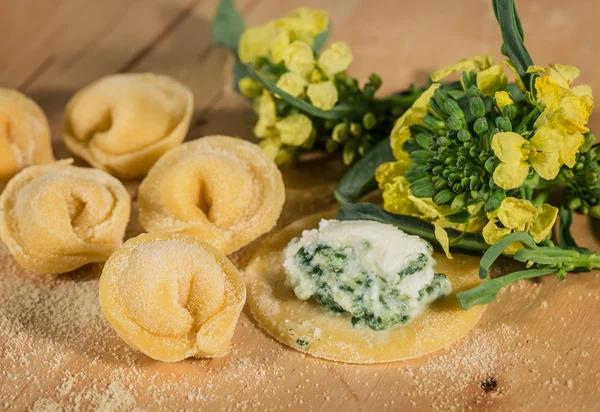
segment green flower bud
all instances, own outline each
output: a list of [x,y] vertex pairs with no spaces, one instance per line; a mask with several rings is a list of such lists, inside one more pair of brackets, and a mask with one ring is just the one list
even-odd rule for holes
[[[471,148],[476,146],[476,143],[473,141],[468,141],[463,143],[463,147],[466,149],[471,149]],[[467,151],[464,153],[466,154],[469,152]]]
[[585,153],[589,151],[591,147],[594,143],[596,139],[595,135],[590,132],[588,132],[584,134],[584,140],[585,138],[583,145],[579,148],[579,152],[581,153]]
[[382,83],[382,80],[380,76],[376,74],[371,74],[368,79],[369,82],[376,90],[380,88]]
[[356,140],[350,140],[345,143],[343,153],[343,158],[344,164],[348,165],[352,164],[356,157],[358,144]]
[[504,107],[502,111],[502,114],[509,119],[512,120],[516,117],[518,111],[516,105],[512,104],[509,104]]
[[434,183],[434,187],[436,183],[442,179],[440,176],[434,176],[432,177],[431,178],[431,182]]
[[461,181],[461,185],[466,188],[467,187],[469,187],[470,183],[470,178],[468,177],[463,177]]
[[412,151],[409,155],[410,160],[414,163],[422,164],[426,164],[427,162],[431,157],[430,153],[426,150],[415,150],[417,151]]
[[503,132],[508,132],[512,131],[512,125],[509,119],[505,117],[501,116],[497,116],[495,120],[495,123],[498,129]]
[[333,153],[337,151],[339,149],[340,145],[337,141],[330,139],[326,141],[326,149],[328,153]]
[[580,208],[582,204],[582,200],[578,197],[573,197],[575,198],[571,198],[567,203],[568,208],[572,209],[576,209]]
[[481,187],[478,193],[479,194],[478,198],[483,201],[487,201],[491,195],[491,190],[489,186],[484,185],[484,186]]
[[344,81],[346,85],[349,89],[356,89],[358,86],[358,82],[355,78],[347,76]]
[[506,199],[506,193],[502,190],[495,190],[487,201],[484,206],[485,212],[489,213],[499,208],[503,200]]
[[360,124],[358,123],[352,123],[351,122],[349,132],[350,130],[350,134],[357,137],[358,136],[362,133],[362,128]]
[[[418,145],[424,149],[429,149],[431,146],[433,140],[433,136],[429,133],[424,132],[420,132],[413,136],[414,137]],[[437,152],[437,147],[436,150]]]
[[480,93],[479,89],[476,86],[476,76],[474,72],[470,71],[466,71],[461,74],[461,84],[463,88],[463,89],[467,94],[476,92],[470,90],[474,89]]
[[457,195],[452,202],[451,207],[451,209],[455,210],[462,209],[466,205],[467,195],[466,193],[462,193],[458,195]]
[[471,197],[475,200],[478,200],[479,198],[479,192],[476,190],[472,190],[470,193]]
[[589,213],[589,215],[594,217],[598,219],[600,219],[600,205],[598,205],[590,208]]
[[416,164],[410,166],[406,172],[405,175],[406,179],[410,182],[414,182],[420,179],[424,178],[428,176],[428,174],[425,170],[425,166]]
[[428,128],[434,131],[442,130],[446,128],[445,122],[429,114],[426,114],[423,121],[424,125]]
[[473,72],[469,72],[472,77],[474,80],[473,85],[472,85],[467,89],[466,93],[468,98],[478,97],[482,97],[483,95],[481,91],[476,85],[476,76]]
[[461,193],[464,189],[464,188],[461,183],[455,183],[452,188],[453,192],[457,194]]
[[374,97],[375,93],[378,90],[372,84],[368,83],[364,86],[362,95],[368,100],[372,99]]
[[475,117],[480,118],[484,117],[486,112],[485,103],[483,99],[479,97],[473,97],[469,99],[469,108],[471,112]]
[[493,173],[497,165],[497,161],[495,156],[491,156],[485,161],[485,165],[484,166],[486,171],[490,173]]
[[477,158],[482,162],[486,161],[489,156],[489,152],[487,151],[482,151],[478,154]]
[[471,138],[472,137],[468,130],[464,130],[466,129],[462,129],[458,131],[457,136],[458,140],[459,140],[462,142],[468,142]]
[[471,191],[475,191],[478,190],[481,186],[482,183],[480,178],[476,176],[472,176],[471,175],[469,184],[469,188]]
[[488,184],[491,189],[494,190],[495,190],[499,188],[496,184],[492,176],[489,180]]
[[432,169],[432,174],[437,175],[441,175],[445,169],[444,166],[440,165],[436,166]]
[[348,136],[349,132],[349,127],[348,123],[344,122],[340,123],[339,123],[334,127],[332,135],[332,139],[337,142],[340,143],[344,143],[346,140]]
[[436,192],[435,188],[432,182],[428,178],[424,178],[416,181],[411,184],[411,190],[414,196],[420,198],[426,198],[433,197]]
[[328,120],[325,120],[324,125],[327,130],[329,130],[333,129],[336,124],[337,124],[337,120],[330,119],[326,119]]
[[452,202],[455,197],[455,194],[449,189],[445,189],[435,194],[433,198],[433,200],[436,204],[440,205]]
[[600,198],[600,186],[595,186],[591,188],[590,191],[593,196],[598,198],[599,196]]
[[463,127],[463,120],[459,118],[451,116],[446,120],[446,124],[450,130],[454,131],[458,131],[462,129]]
[[479,135],[481,135],[488,131],[488,125],[487,118],[483,117],[480,117],[475,120],[473,127],[475,132]]
[[592,172],[587,172],[584,179],[586,183],[586,184],[591,185],[597,182],[598,180],[598,175]]
[[469,162],[464,166],[464,172],[466,176],[468,176],[472,175],[474,170],[475,166],[473,163]]
[[444,163],[449,166],[452,165],[456,164],[456,158],[454,156],[450,155],[445,159]]
[[459,178],[460,176],[456,173],[451,173],[448,177],[448,181],[452,184],[456,182]]
[[456,161],[457,166],[462,167],[464,167],[466,164],[468,160],[467,158],[463,156],[459,156],[457,159],[457,163]]
[[444,156],[444,160],[450,151],[451,150],[447,147],[442,146],[438,148],[438,153],[440,156]]
[[459,147],[459,149],[457,151],[458,155],[461,156],[467,156],[469,152],[468,148],[463,147]]
[[449,184],[448,181],[442,178],[443,179],[440,179],[435,182],[433,182],[434,184],[435,189],[439,191],[440,190],[448,188]]
[[377,124],[377,120],[375,116],[372,112],[368,112],[363,116],[363,120],[362,121],[363,125],[366,130],[370,130],[374,128]]
[[444,103],[443,109],[447,112],[449,116],[458,118],[460,119],[465,117],[464,113],[457,102],[456,101],[451,99],[447,99]]
[[472,147],[469,149],[469,153],[471,157],[476,158],[479,156],[480,152],[478,148],[476,147]]
[[442,146],[447,147],[451,145],[452,143],[452,142],[449,138],[445,136],[440,136],[436,141],[439,146]]

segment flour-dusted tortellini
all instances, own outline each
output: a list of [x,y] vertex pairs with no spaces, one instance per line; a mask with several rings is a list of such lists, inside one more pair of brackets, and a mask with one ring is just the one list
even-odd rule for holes
[[209,136],[182,145],[171,150],[159,160],[142,183],[139,192],[139,217],[141,225],[149,232],[172,231],[193,235],[211,244],[227,255],[246,245],[272,228],[280,215],[285,198],[285,192],[282,176],[275,164],[258,146],[244,140],[223,136]]
[[64,117],[64,141],[70,150],[94,166],[123,179],[135,178],[145,175],[160,156],[183,141],[189,127],[193,110],[193,95],[188,88],[170,77],[149,74],[122,74],[112,75],[99,79],[78,92],[68,103]]
[[226,257],[213,247],[193,236],[174,233],[141,234],[127,241],[105,264],[100,281],[100,301],[103,312],[120,337],[129,344],[154,359],[170,362],[179,361],[189,357],[219,357],[227,352],[240,313],[245,303],[245,285],[238,271]]
[[92,262],[103,262],[121,245],[130,214],[130,196],[120,181],[101,170],[71,166],[72,160],[63,160],[48,165],[32,166],[23,170],[12,179],[0,197],[0,236],[18,262],[25,268],[39,272],[56,273],[68,272]]
[[8,181],[17,173],[24,168],[32,165],[47,164],[54,160],[51,147],[50,132],[47,119],[42,110],[35,102],[16,90],[0,88],[0,183]]

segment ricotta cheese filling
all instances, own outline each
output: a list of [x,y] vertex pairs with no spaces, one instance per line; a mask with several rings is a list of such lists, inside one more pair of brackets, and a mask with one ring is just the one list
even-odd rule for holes
[[293,290],[297,298],[303,300],[313,298],[325,309],[334,312],[349,312],[352,316],[351,321],[356,327],[360,322],[375,330],[383,330],[397,324],[405,324],[421,314],[427,306],[440,297],[450,294],[451,286],[445,275],[435,273],[434,268],[436,263],[432,256],[433,249],[428,242],[416,236],[409,235],[392,225],[371,221],[351,221],[321,220],[318,229],[307,230],[290,242],[284,251],[285,257],[284,267],[286,275],[285,285]]

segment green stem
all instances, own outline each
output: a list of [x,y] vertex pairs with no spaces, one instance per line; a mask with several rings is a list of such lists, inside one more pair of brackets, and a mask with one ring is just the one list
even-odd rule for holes
[[527,115],[515,129],[515,133],[519,134],[526,130],[527,130],[527,125],[534,117],[540,113],[541,113],[540,109],[536,107]]
[[499,291],[504,287],[520,280],[549,275],[555,273],[557,269],[532,269],[512,273],[507,275],[486,281],[471,289],[457,293],[457,298],[461,307],[466,310],[474,306],[493,302],[496,298]]

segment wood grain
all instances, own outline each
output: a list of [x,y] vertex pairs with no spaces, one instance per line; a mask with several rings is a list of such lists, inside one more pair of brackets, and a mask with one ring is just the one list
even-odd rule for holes
[[[95,264],[70,274],[41,279],[20,269],[2,244],[0,247],[0,347],[0,410],[87,410],[101,407],[110,410],[242,409],[349,410],[597,410],[600,404],[600,280],[599,272],[569,276],[565,282],[549,277],[537,282],[522,282],[501,293],[497,302],[489,306],[477,330],[452,348],[424,359],[376,366],[345,365],[307,357],[270,339],[245,312],[237,329],[231,355],[216,360],[190,360],[176,364],[158,363],[128,348],[108,326],[97,306],[97,278],[102,267]],[[209,27],[217,0],[26,0],[0,3],[0,86],[19,88],[40,103],[50,119],[57,157],[70,156],[62,144],[60,121],[65,102],[81,87],[101,76],[121,71],[151,71],[168,74],[191,86],[196,100],[196,118],[188,137],[217,133],[251,137],[252,112],[247,103],[232,91],[227,53],[210,45]],[[326,8],[331,14],[334,28],[332,40],[347,40],[355,56],[351,71],[363,80],[374,70],[384,78],[384,92],[393,92],[415,82],[422,83],[430,70],[469,55],[499,51],[500,35],[487,0],[410,2],[391,0],[305,1],[245,0],[237,2],[252,25],[301,5]],[[581,80],[599,91],[597,28],[600,3],[585,1],[532,0],[518,2],[527,44],[536,64],[571,63],[583,70]],[[311,213],[336,205],[331,192],[343,168],[338,158],[304,163],[297,169],[284,171],[288,198],[279,226]],[[600,249],[600,223],[577,215],[573,232],[583,246]],[[260,240],[231,258],[242,270]],[[140,233],[134,210],[128,236]],[[600,115],[592,115],[591,128],[600,128]],[[137,183],[128,183],[133,194]]]

